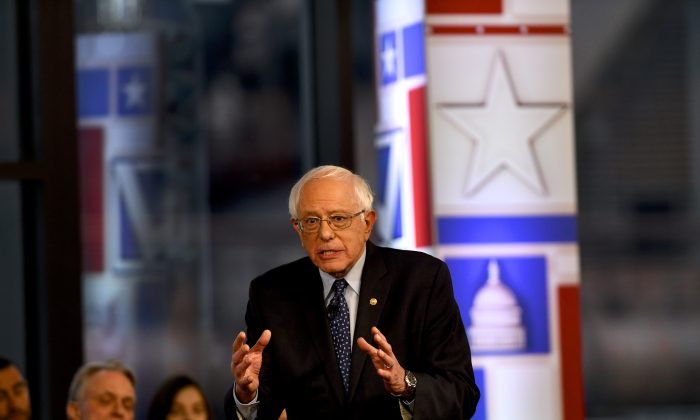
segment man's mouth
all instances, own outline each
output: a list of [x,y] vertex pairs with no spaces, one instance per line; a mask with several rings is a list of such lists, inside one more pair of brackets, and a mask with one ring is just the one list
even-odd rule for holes
[[329,257],[339,253],[339,251],[331,250],[325,250],[320,252],[320,255],[324,257]]

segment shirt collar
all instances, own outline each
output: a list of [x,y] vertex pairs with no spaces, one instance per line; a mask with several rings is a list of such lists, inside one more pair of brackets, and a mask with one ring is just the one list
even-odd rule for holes
[[[353,266],[344,278],[348,283],[350,288],[358,295],[360,290],[361,278],[366,256],[366,246],[365,246],[361,255],[357,262]],[[331,292],[332,287],[336,279],[335,277],[319,269],[319,272],[323,283],[324,295],[327,298]]]

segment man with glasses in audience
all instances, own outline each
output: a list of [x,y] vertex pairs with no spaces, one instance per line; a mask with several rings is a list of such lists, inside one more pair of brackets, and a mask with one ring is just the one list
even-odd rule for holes
[[22,374],[15,364],[7,358],[0,356],[0,420],[27,420],[31,418],[31,412],[30,397],[28,385]]
[[230,370],[235,381],[225,400],[227,418],[277,419],[284,408],[289,419],[467,419],[473,414],[480,394],[475,384],[468,341],[452,289],[451,277],[445,263],[424,253],[375,246],[369,239],[376,219],[371,190],[364,179],[341,167],[322,166],[307,172],[291,190],[289,201],[290,220],[308,256],[265,273],[251,282],[246,316],[247,332],[240,332],[233,343]]
[[85,364],[76,372],[70,385],[66,412],[69,420],[95,420],[111,418],[117,418],[129,420],[133,420],[136,400],[135,391],[135,379],[132,371],[121,362],[113,360],[104,362],[93,362]]

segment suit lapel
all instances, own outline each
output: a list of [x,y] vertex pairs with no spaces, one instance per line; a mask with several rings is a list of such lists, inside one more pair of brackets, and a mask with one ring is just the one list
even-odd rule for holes
[[358,337],[363,337],[372,345],[371,326],[377,326],[391,286],[391,281],[380,250],[370,242],[367,242],[367,254],[363,271],[362,278],[352,350],[352,364],[349,394],[349,400],[352,400],[360,378],[366,365],[371,364],[367,355],[360,350],[356,343]]
[[313,279],[305,293],[301,293],[302,299],[306,299],[303,305],[304,314],[306,321],[305,325],[308,326],[308,336],[317,352],[321,364],[323,365],[325,374],[340,404],[345,400],[344,391],[342,385],[340,373],[333,349],[332,340],[329,329],[324,299],[322,282],[317,268],[313,264],[309,264],[308,271],[303,278]]

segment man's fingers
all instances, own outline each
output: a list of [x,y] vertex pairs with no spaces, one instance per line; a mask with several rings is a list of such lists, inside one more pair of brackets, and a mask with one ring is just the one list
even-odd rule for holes
[[236,385],[243,389],[247,392],[251,391],[250,386],[250,385],[254,383],[254,378],[250,376],[245,376],[236,381]]
[[403,376],[405,371],[401,366],[392,351],[392,348],[385,336],[376,327],[372,327],[371,332],[373,341],[376,347],[370,344],[363,337],[359,337],[356,341],[359,348],[369,356],[377,375],[381,378],[384,383],[385,389],[390,392],[398,392],[402,389],[403,383]]
[[372,327],[371,331],[374,339],[376,340],[376,336],[378,335],[382,340],[387,341],[386,338],[382,332],[375,326],[376,327]]
[[382,332],[376,327],[372,327],[373,340],[378,346],[383,347],[385,351],[387,351],[386,346],[387,344],[388,346],[388,341]]
[[359,348],[369,356],[376,369],[378,370],[390,365],[393,367],[393,363],[392,359],[387,356],[383,351],[369,344],[364,338],[360,337],[357,341]]
[[243,344],[245,342],[246,336],[245,332],[241,331],[237,336],[232,345],[232,352],[235,353]]
[[390,369],[394,366],[395,362],[394,358],[385,352],[380,349],[376,352],[382,364],[385,369]]
[[237,382],[246,375],[246,372],[251,365],[251,361],[250,358],[245,358],[245,357],[237,363],[234,364],[233,372]]
[[374,331],[373,339],[379,348],[389,355],[393,355],[392,347],[391,346],[384,335],[375,327],[373,327],[373,333]]
[[380,368],[377,368],[376,371],[377,375],[381,378],[386,381],[390,380],[392,376],[391,372],[388,370]]
[[359,337],[356,341],[360,350],[361,350],[371,356],[372,356],[376,353],[377,349],[366,341],[363,337]]
[[374,335],[374,340],[377,345],[377,347],[370,345],[363,337],[357,338],[357,344],[360,349],[371,357],[373,362],[377,363],[381,363],[388,366],[392,366],[394,362],[393,354],[391,351],[391,347],[386,341],[377,334]]
[[232,360],[234,364],[237,364],[241,362],[241,361],[250,350],[249,345],[245,344],[239,348],[232,356]]
[[244,332],[240,332],[234,341],[232,348],[232,363],[235,365],[239,364],[249,352],[262,352],[269,342],[271,338],[271,330],[265,330],[261,335],[255,345],[251,348],[245,343],[246,335]]
[[266,329],[263,332],[256,343],[255,344],[251,349],[252,352],[262,352],[269,342],[271,338],[271,331]]

